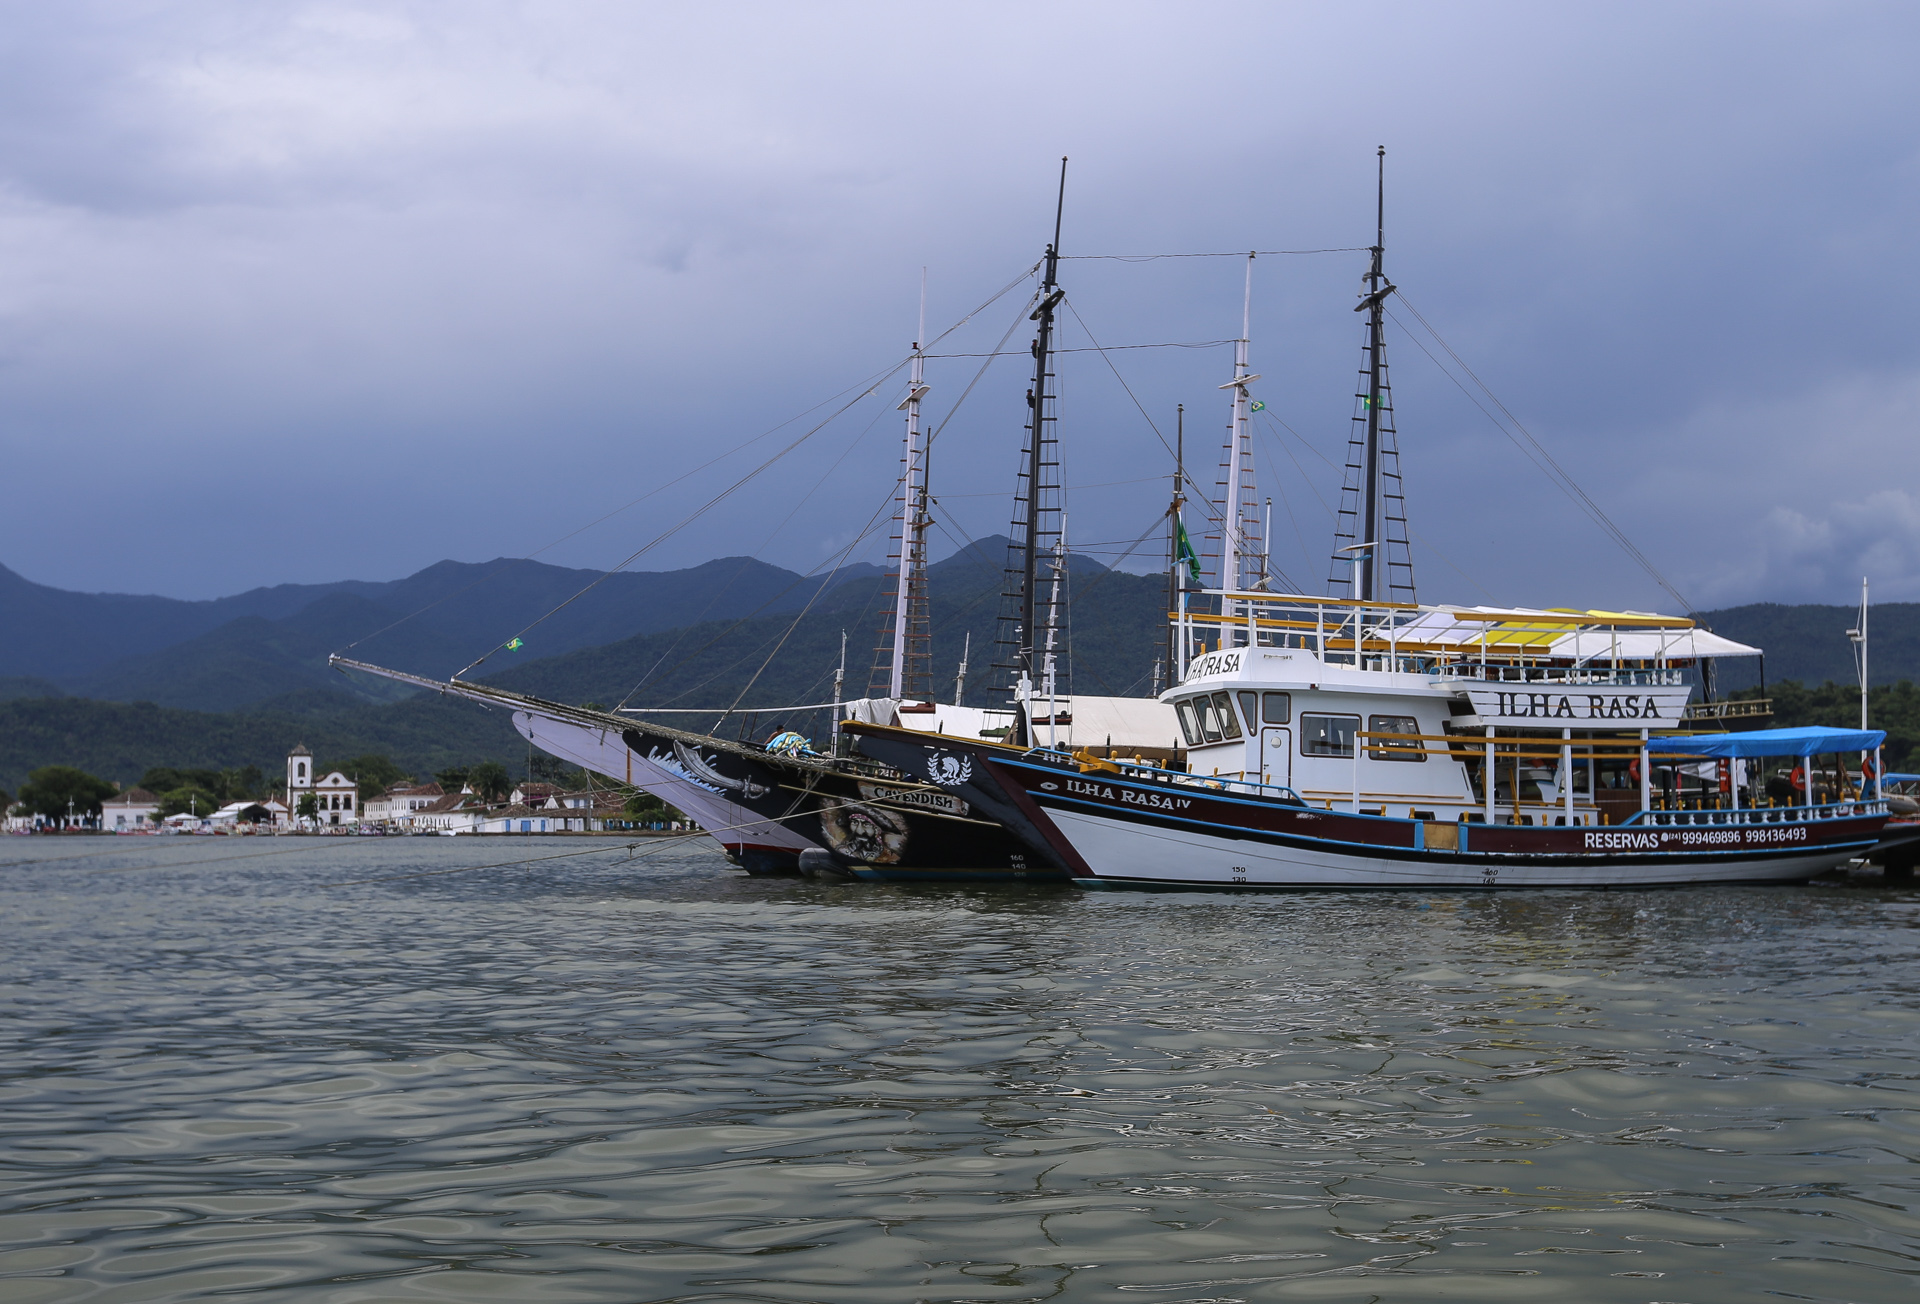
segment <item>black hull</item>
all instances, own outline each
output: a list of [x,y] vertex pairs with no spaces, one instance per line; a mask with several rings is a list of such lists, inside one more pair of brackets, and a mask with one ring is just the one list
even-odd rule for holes
[[959,797],[862,758],[790,757],[711,737],[688,743],[688,735],[636,725],[625,731],[626,744],[641,754],[666,749],[693,773],[726,792],[728,799],[824,848],[778,866],[743,864],[750,872],[798,872],[885,881],[1060,882],[1068,876],[1052,856],[1041,856],[990,817]]

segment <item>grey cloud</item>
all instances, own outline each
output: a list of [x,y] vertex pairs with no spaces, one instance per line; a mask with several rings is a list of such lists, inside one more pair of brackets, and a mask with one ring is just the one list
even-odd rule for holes
[[[920,266],[930,266],[934,318],[946,321],[1032,261],[1046,232],[1056,157],[1071,153],[1070,253],[1355,245],[1370,235],[1372,146],[1390,145],[1390,263],[1412,299],[1674,576],[1713,600],[1821,596],[1832,578],[1776,511],[1872,531],[1875,510],[1842,468],[1866,464],[1895,484],[1914,470],[1896,411],[1870,400],[1914,383],[1914,255],[1902,232],[1915,197],[1912,62],[1920,21],[1903,8],[1400,7],[1363,11],[1124,5],[906,12],[883,6],[690,8],[479,4],[83,5],[21,9],[0,53],[0,443],[15,481],[62,484],[76,466],[136,466],[139,474],[92,477],[84,502],[27,495],[0,522],[0,560],[46,582],[203,595],[286,579],[394,576],[437,558],[530,550],[885,365],[909,340]],[[1416,530],[1502,599],[1658,605],[1663,598],[1569,510],[1402,337],[1392,343]],[[812,554],[864,521],[891,476],[890,421],[863,409],[645,565],[683,564],[746,546]],[[1351,257],[1260,263],[1254,351],[1274,408],[1338,462],[1356,357]],[[1070,289],[1105,342],[1219,338],[1238,326],[1237,267],[1073,263]],[[1063,363],[1070,482],[1090,484],[1162,474],[1163,448],[1094,357]],[[1003,528],[1011,470],[1019,380],[996,372],[952,429],[939,467],[960,530]],[[1187,401],[1198,461],[1218,432],[1216,355],[1126,354],[1120,365],[1157,421]],[[1159,509],[1157,483],[1076,494],[1076,533],[1130,539]],[[1326,546],[1324,466],[1269,453],[1309,550]],[[559,561],[611,561],[638,545],[640,512],[583,537]],[[1429,564],[1430,595],[1480,598],[1444,565]],[[326,550],[268,544],[290,513]],[[676,503],[698,502],[748,462],[688,482]],[[787,534],[769,530],[842,457]],[[936,392],[957,394],[976,363],[942,365]],[[982,348],[1005,326],[999,315],[965,340]]]

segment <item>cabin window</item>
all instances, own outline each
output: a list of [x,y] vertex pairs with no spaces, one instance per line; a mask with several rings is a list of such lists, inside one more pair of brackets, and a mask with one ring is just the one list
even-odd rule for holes
[[1283,725],[1290,722],[1290,694],[1283,692],[1268,692],[1263,694],[1263,712],[1265,723],[1271,725]]
[[1243,736],[1233,706],[1230,693],[1221,692],[1213,694],[1213,700],[1224,737],[1229,740],[1237,740]]
[[1205,743],[1216,743],[1222,741],[1222,734],[1215,714],[1211,697],[1203,696],[1190,699]]
[[1237,695],[1242,712],[1249,733],[1256,733],[1260,726],[1259,699],[1257,692],[1241,691]]
[[[1372,760],[1424,762],[1427,758],[1423,742],[1409,739],[1376,739],[1370,740],[1369,755]],[[1420,732],[1417,718],[1386,715],[1370,716],[1369,733],[1414,734]]]
[[1354,756],[1355,737],[1359,729],[1360,716],[1303,713],[1300,719],[1301,752],[1303,756],[1337,757],[1350,758]]
[[1196,719],[1191,699],[1178,699],[1174,703],[1181,728],[1189,747],[1200,746],[1203,737]]

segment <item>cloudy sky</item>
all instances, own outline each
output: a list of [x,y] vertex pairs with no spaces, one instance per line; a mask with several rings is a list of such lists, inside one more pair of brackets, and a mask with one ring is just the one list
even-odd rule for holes
[[[275,582],[398,577],[439,559],[531,555],[571,565],[662,569],[745,552],[800,569],[886,553],[870,524],[895,474],[897,374],[700,516],[705,505],[895,367],[913,340],[923,267],[931,331],[946,329],[1029,269],[1049,234],[1059,157],[1071,156],[1063,247],[1069,255],[1344,249],[1370,242],[1375,146],[1388,147],[1388,268],[1418,312],[1694,604],[1849,600],[1866,572],[1882,598],[1920,599],[1920,360],[1913,289],[1920,11],[1898,5],[789,5],[166,3],[9,4],[0,39],[0,564],[59,587],[204,597]],[[1445,356],[1400,306],[1389,342],[1423,599],[1674,608],[1675,604],[1426,355]],[[1360,253],[1271,254],[1254,262],[1253,359],[1273,421],[1261,433],[1261,491],[1275,496],[1275,564],[1303,586],[1323,583],[1358,356]],[[1215,459],[1232,353],[1217,345],[1065,355],[1060,416],[1073,538],[1093,554],[1116,555],[1162,512],[1175,405],[1185,402],[1195,462]],[[1068,345],[1206,344],[1238,334],[1244,258],[1067,261]],[[944,550],[1006,526],[1025,385],[1017,357],[994,364],[942,434],[935,461]],[[1029,281],[944,340],[945,353],[988,353],[1013,323]],[[943,421],[981,360],[931,362],[933,418]]]

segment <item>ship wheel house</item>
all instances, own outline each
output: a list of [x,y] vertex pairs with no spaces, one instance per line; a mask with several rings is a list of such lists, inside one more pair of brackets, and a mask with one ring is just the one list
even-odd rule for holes
[[1703,658],[1758,655],[1760,651],[1699,629],[1688,619],[1645,613],[1438,606],[1216,590],[1183,592],[1174,620],[1185,680],[1165,695],[1178,713],[1192,775],[1257,792],[1284,794],[1312,806],[1414,820],[1556,826],[1618,824],[1653,804],[1649,743],[1684,729],[1695,671]]

